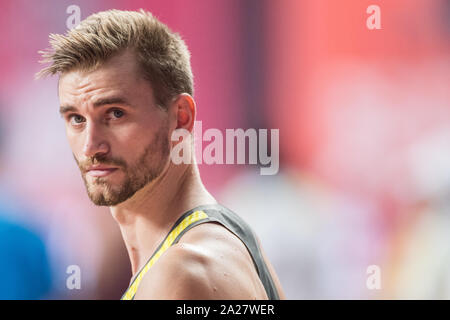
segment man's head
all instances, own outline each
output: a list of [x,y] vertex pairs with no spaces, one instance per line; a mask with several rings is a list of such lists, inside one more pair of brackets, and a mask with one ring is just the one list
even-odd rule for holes
[[64,73],[76,69],[81,69],[85,70],[94,69],[113,56],[126,49],[133,49],[142,76],[150,82],[154,90],[155,98],[159,106],[164,107],[173,96],[182,93],[187,93],[193,97],[193,77],[190,64],[190,54],[184,42],[177,33],[173,33],[167,26],[155,18],[152,14],[141,9],[140,12],[112,10],[96,13],[83,20],[77,27],[69,31],[67,35],[51,34],[50,39],[51,48],[40,52],[44,58],[42,62],[51,64],[39,72],[37,77]]
[[79,167],[90,198],[97,205],[114,206],[128,199],[159,176],[169,164],[171,145],[170,137],[174,129],[181,128],[191,131],[195,116],[195,105],[192,98],[192,77],[188,51],[183,41],[149,13],[111,10],[92,15],[66,35],[51,35],[52,48],[44,52],[45,61],[52,63],[37,75],[60,74],[59,84],[60,112],[65,121],[67,135],[75,160]]

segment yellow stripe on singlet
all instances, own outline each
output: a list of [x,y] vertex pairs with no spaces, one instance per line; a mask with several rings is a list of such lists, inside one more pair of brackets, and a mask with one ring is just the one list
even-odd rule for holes
[[190,225],[195,222],[208,217],[208,215],[203,211],[195,211],[180,222],[168,235],[160,248],[147,263],[138,275],[121,299],[122,300],[131,300],[134,296],[143,277],[160,257],[173,243],[179,234]]

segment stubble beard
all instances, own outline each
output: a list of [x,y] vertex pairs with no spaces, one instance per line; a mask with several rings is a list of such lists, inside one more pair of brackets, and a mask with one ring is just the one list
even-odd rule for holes
[[125,177],[122,183],[118,184],[114,184],[108,181],[108,177],[96,177],[91,182],[87,182],[85,170],[81,167],[76,158],[75,159],[80,168],[82,177],[87,191],[88,196],[93,203],[98,206],[115,206],[129,199],[138,191],[157,178],[162,173],[169,158],[170,152],[168,137],[168,130],[167,126],[162,126],[152,142],[146,147],[142,154],[133,165],[128,165],[123,159],[119,158],[110,159],[94,156],[88,164],[89,165],[95,164],[116,165],[120,168],[116,170],[122,170]]

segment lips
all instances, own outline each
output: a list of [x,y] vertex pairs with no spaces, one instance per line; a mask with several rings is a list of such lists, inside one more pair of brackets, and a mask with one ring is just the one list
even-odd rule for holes
[[107,167],[103,166],[92,166],[87,169],[87,175],[89,175],[93,177],[103,177],[108,175],[117,170],[118,168]]

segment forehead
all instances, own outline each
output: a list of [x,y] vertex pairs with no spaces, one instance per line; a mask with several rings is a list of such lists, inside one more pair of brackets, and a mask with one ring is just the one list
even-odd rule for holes
[[143,86],[148,85],[147,81],[144,80],[139,70],[135,55],[128,51],[113,57],[93,70],[85,70],[77,69],[69,71],[61,75],[58,85],[58,89],[61,102],[65,100],[71,100],[81,98],[84,100],[103,93],[113,92],[116,93],[129,94]]

